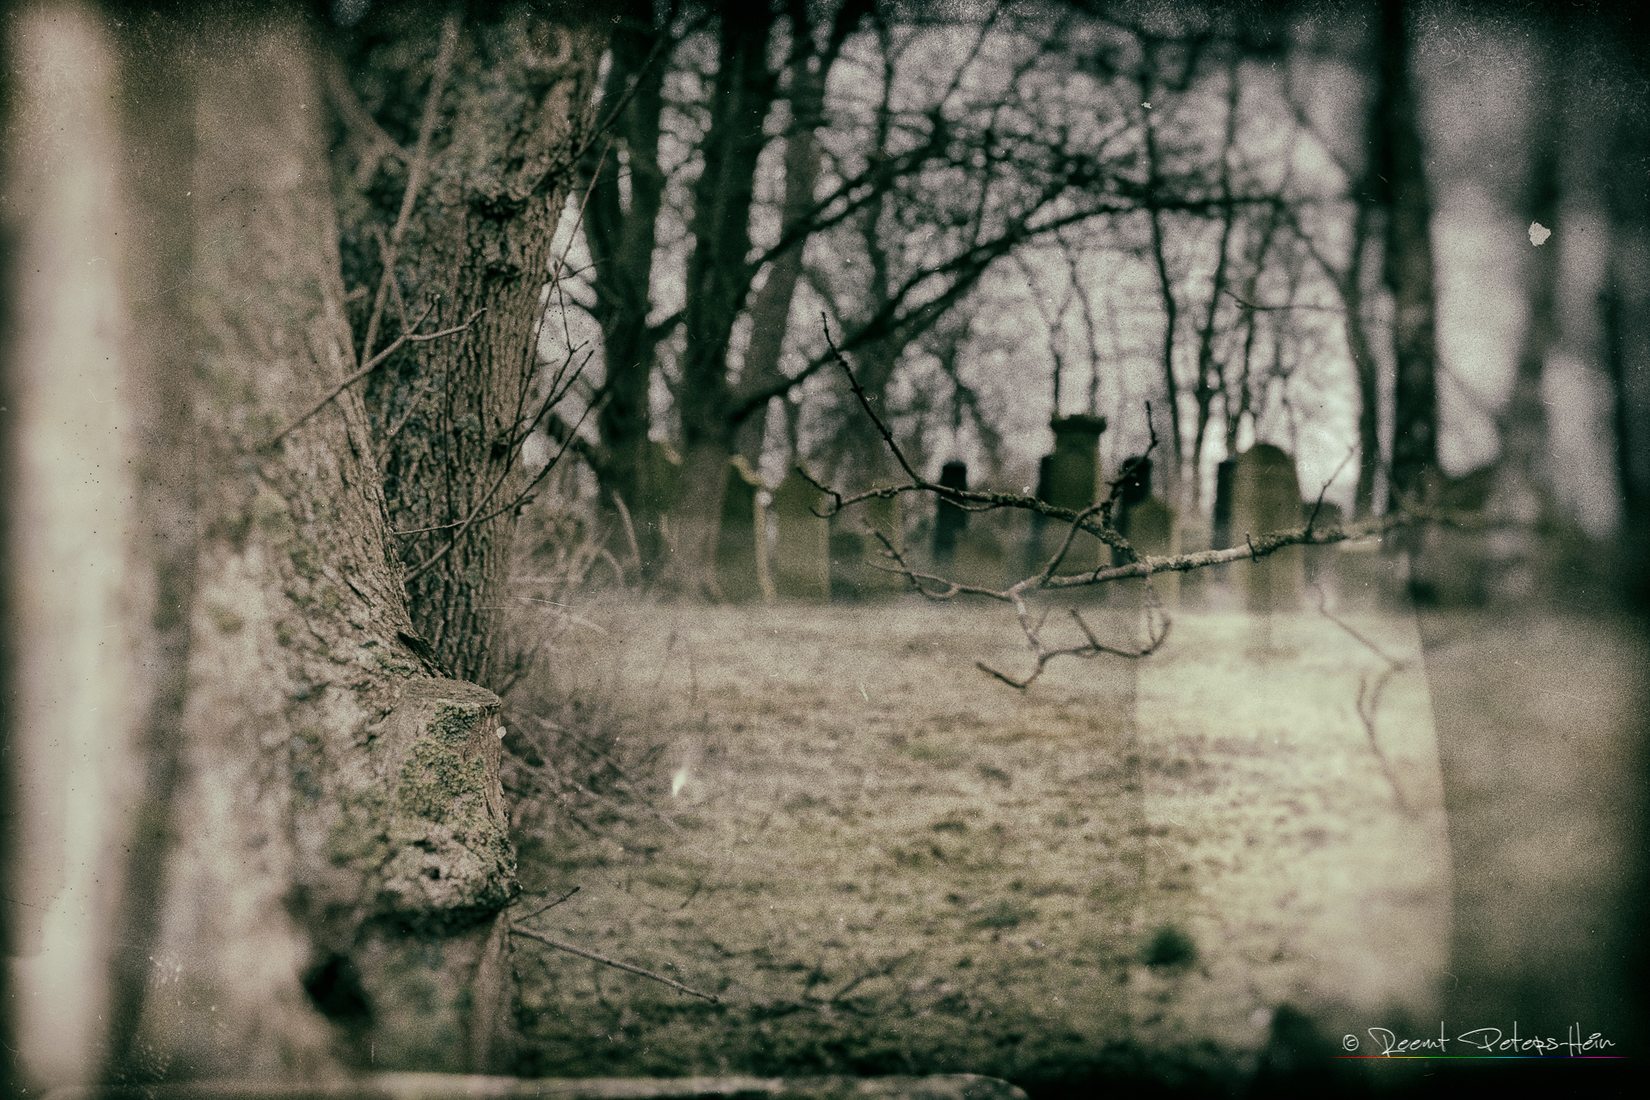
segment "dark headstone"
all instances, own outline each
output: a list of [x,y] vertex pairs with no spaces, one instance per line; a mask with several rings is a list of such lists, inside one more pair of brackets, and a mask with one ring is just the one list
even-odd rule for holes
[[[969,514],[966,510],[940,497],[937,502],[934,532],[933,553],[935,564],[941,567],[948,567],[955,561],[958,541],[966,530]],[[968,490],[968,472],[966,464],[958,459],[943,464],[940,474],[939,483],[942,487],[959,490]]]
[[[1491,596],[1489,574],[1492,568],[1505,565],[1490,554],[1486,533],[1442,524],[1427,524],[1408,535],[1408,542],[1416,548],[1410,560],[1409,596],[1421,606],[1484,606]],[[1488,507],[1496,490],[1497,468],[1492,463],[1455,477],[1430,473],[1427,492],[1437,507],[1445,511],[1464,514],[1483,513]]]
[[[1231,476],[1230,509],[1230,545],[1242,545],[1246,538],[1257,538],[1273,532],[1298,528],[1304,519],[1297,475],[1292,457],[1272,444],[1258,444],[1238,457]],[[1303,583],[1303,548],[1291,545],[1258,561],[1236,564],[1246,605],[1250,611],[1267,612],[1294,610],[1300,606]]]
[[1119,493],[1119,501],[1125,508],[1137,504],[1150,498],[1152,486],[1152,462],[1149,456],[1132,456],[1124,461],[1118,471],[1121,482]]
[[[1119,532],[1128,542],[1139,558],[1170,556],[1179,550],[1173,509],[1155,497],[1148,496],[1121,508],[1117,524]],[[1152,587],[1162,605],[1171,609],[1178,604],[1181,573],[1165,572],[1152,576]],[[1121,583],[1140,601],[1144,600],[1145,581],[1130,580]]]
[[1211,527],[1211,546],[1219,550],[1232,546],[1232,496],[1234,472],[1237,464],[1237,458],[1228,458],[1217,464],[1215,496]]
[[1046,469],[1046,484],[1040,487],[1040,495],[1047,503],[1074,510],[1084,508],[1096,499],[1099,476],[1098,444],[1108,424],[1104,417],[1083,415],[1055,418],[1050,425],[1055,437],[1054,450],[1048,457]]
[[[1053,452],[1041,459],[1037,498],[1056,507],[1077,511],[1091,505],[1102,490],[1099,465],[1099,441],[1107,426],[1106,418],[1097,416],[1076,415],[1055,418],[1050,424],[1055,439]],[[1040,570],[1061,544],[1070,525],[1065,521],[1032,514],[1027,556],[1027,573]],[[1058,571],[1067,573],[1096,568],[1102,561],[1106,548],[1094,537],[1083,533],[1074,540]]]
[[896,572],[889,571],[894,565],[885,557],[882,544],[873,531],[886,535],[903,554],[902,511],[898,497],[884,497],[866,501],[832,518],[829,539],[830,565],[830,590],[832,599],[852,599],[895,593],[908,589],[908,582]]

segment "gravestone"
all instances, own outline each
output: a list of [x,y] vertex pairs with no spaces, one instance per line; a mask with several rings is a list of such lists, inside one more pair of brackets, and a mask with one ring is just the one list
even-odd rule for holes
[[[1148,496],[1124,505],[1117,522],[1119,533],[1128,541],[1139,558],[1168,556],[1177,553],[1179,548],[1174,511],[1169,505],[1155,497]],[[1151,581],[1153,590],[1164,607],[1170,609],[1178,606],[1182,573],[1172,572],[1153,574]],[[1132,579],[1119,582],[1131,601],[1144,606],[1146,581]]]
[[[968,511],[940,497],[936,504],[933,550],[934,563],[942,569],[951,567],[955,560],[959,540],[966,532],[969,516]],[[951,460],[942,466],[938,483],[943,487],[958,490],[968,490],[968,472],[966,464],[959,460]]]
[[[1408,597],[1418,605],[1436,607],[1483,607],[1490,599],[1493,586],[1491,573],[1510,564],[1491,555],[1489,533],[1443,524],[1426,524],[1388,541],[1393,548],[1411,546],[1414,552],[1409,555]],[[1421,496],[1448,513],[1481,514],[1489,507],[1497,488],[1497,466],[1492,463],[1451,478],[1435,471],[1428,474]]]
[[830,522],[814,512],[824,510],[827,497],[793,470],[775,487],[769,507],[774,529],[773,549],[769,571],[773,578],[776,592],[780,597],[824,601],[830,598]]
[[[968,527],[959,540],[953,565],[940,571],[948,578],[967,584],[999,589],[1019,579],[1017,573],[1024,535],[1023,517],[1008,509],[971,514]],[[1010,546],[1017,552],[1009,554]]]
[[1119,476],[1121,483],[1119,491],[1119,504],[1125,509],[1151,498],[1153,465],[1149,455],[1139,455],[1126,458],[1119,468]]
[[[1102,490],[1099,463],[1099,441],[1107,426],[1106,418],[1100,416],[1075,415],[1055,418],[1049,423],[1055,438],[1053,451],[1042,459],[1039,468],[1038,499],[1057,507],[1078,511],[1092,504]],[[1027,574],[1038,571],[1059,548],[1070,525],[1065,521],[1032,514],[1027,553]],[[1107,548],[1091,535],[1080,534],[1074,541],[1057,572],[1070,573],[1095,568],[1106,560]]]
[[[1295,466],[1292,457],[1272,444],[1258,444],[1238,456],[1232,468],[1226,514],[1229,524],[1227,545],[1242,545],[1247,537],[1259,537],[1276,531],[1297,528],[1305,521]],[[1304,558],[1301,546],[1289,546],[1260,560],[1233,564],[1248,610],[1265,613],[1294,610],[1300,607],[1303,584]]]
[[1233,545],[1232,530],[1232,503],[1233,479],[1238,460],[1234,457],[1229,457],[1218,464],[1216,470],[1215,502],[1212,513],[1210,547],[1216,549],[1223,549]]
[[737,602],[757,599],[763,594],[760,579],[758,537],[758,495],[762,485],[742,454],[731,459],[727,465],[716,557],[717,583],[724,598]]

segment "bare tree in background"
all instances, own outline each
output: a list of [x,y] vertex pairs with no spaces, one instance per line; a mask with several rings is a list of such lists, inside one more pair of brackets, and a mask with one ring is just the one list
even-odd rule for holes
[[1382,0],[1376,60],[1376,90],[1370,120],[1371,192],[1384,220],[1383,279],[1392,298],[1395,377],[1390,502],[1424,491],[1424,479],[1437,469],[1438,417],[1437,399],[1436,278],[1431,235],[1432,197],[1426,166],[1420,112],[1412,64],[1410,13],[1406,0]]
[[662,323],[650,321],[656,249],[667,179],[660,159],[665,80],[678,31],[653,0],[634,0],[620,10],[613,34],[608,73],[601,95],[602,109],[614,112],[610,141],[594,142],[584,158],[589,194],[582,222],[591,257],[595,316],[601,328],[604,371],[598,414],[597,473],[606,491],[628,508],[640,553],[650,561],[662,550],[660,520],[651,504],[661,496],[648,448],[651,418],[650,393],[658,344],[679,318]]

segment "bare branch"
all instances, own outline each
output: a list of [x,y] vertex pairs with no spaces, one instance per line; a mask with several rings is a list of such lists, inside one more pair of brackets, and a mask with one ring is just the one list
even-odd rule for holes
[[551,901],[540,906],[524,916],[515,919],[524,921],[537,916],[566,902],[581,890],[581,886],[575,884],[571,889]]
[[[436,332],[419,334],[415,331],[404,331],[387,346],[367,360],[362,366],[342,380],[298,417],[271,437],[261,449],[271,449],[318,413],[351,386],[364,379],[389,360],[391,356],[403,346],[410,343],[422,343],[459,334],[469,329],[486,310],[478,309],[460,324]],[[434,308],[434,301],[414,320],[414,327],[423,322]]]
[[367,324],[362,346],[361,359],[371,359],[399,252],[429,166],[430,150],[442,96],[456,55],[461,21],[458,13],[449,13],[443,20],[439,45],[412,155],[407,168],[408,176],[397,218],[388,237],[388,249],[382,257],[383,269]]
[[717,996],[695,989],[659,973],[556,939],[526,928],[511,927],[511,935],[522,936],[551,948],[594,961],[603,965],[650,979],[687,994],[715,1004],[721,1003]]

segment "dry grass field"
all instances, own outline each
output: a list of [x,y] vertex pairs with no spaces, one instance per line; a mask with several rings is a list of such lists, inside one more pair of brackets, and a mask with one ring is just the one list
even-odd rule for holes
[[[896,602],[863,606],[691,607],[618,605],[569,634],[549,695],[599,700],[623,788],[522,824],[523,926],[667,975],[720,998],[715,1005],[645,979],[517,939],[522,1071],[557,1075],[978,1072],[1011,1079],[1037,1095],[1081,1095],[1086,1081],[1201,1089],[1246,1078],[1281,1023],[1306,1017],[1337,1053],[1343,1033],[1437,1028],[1451,972],[1453,878],[1433,709],[1415,616],[1347,613],[1344,627],[1310,611],[1263,621],[1235,612],[1179,613],[1167,648],[1149,660],[1060,663],[1023,696],[977,671],[974,661],[1023,668],[1013,621],[1000,608]],[[1134,627],[1125,612],[1096,610],[1096,619],[1121,636]],[[538,916],[524,916],[577,886],[574,896]]]

